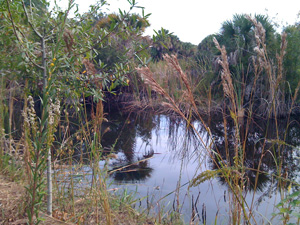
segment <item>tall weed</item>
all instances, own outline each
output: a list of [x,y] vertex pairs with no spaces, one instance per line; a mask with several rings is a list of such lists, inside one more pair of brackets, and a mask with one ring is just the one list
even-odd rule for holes
[[[227,104],[224,108],[223,117],[226,158],[224,158],[218,146],[214,141],[214,138],[200,111],[192,88],[191,81],[183,71],[175,55],[165,55],[164,58],[169,65],[168,70],[172,70],[177,72],[169,75],[179,79],[183,83],[179,90],[183,92],[182,98],[184,102],[188,103],[188,113],[182,109],[172,94],[169,93],[168,88],[164,87],[148,67],[137,68],[137,70],[146,84],[150,86],[152,90],[164,97],[166,101],[161,103],[161,105],[174,112],[185,120],[190,127],[195,131],[199,140],[205,147],[207,153],[216,166],[216,170],[207,170],[195,177],[191,182],[191,186],[196,186],[205,181],[214,177],[220,177],[225,180],[230,190],[231,195],[230,200],[230,224],[258,224],[257,218],[254,212],[253,203],[246,202],[247,188],[247,179],[245,175],[249,170],[255,170],[256,176],[254,187],[253,198],[254,200],[255,191],[258,186],[258,177],[261,172],[264,155],[269,152],[269,141],[267,132],[261,149],[262,153],[257,168],[248,168],[245,163],[246,151],[247,153],[246,144],[251,124],[254,119],[254,110],[253,106],[255,101],[256,81],[261,78],[262,74],[267,73],[269,92],[265,101],[268,104],[263,107],[267,113],[268,124],[274,117],[275,129],[277,133],[275,142],[274,159],[277,166],[277,174],[279,185],[279,191],[283,193],[286,187],[283,182],[286,178],[282,171],[283,165],[282,155],[284,150],[285,137],[280,140],[279,130],[277,123],[278,118],[283,112],[282,91],[280,90],[283,77],[283,72],[282,63],[286,46],[286,35],[282,34],[282,42],[280,52],[277,57],[277,65],[274,66],[267,54],[267,47],[265,44],[265,32],[261,24],[256,22],[256,20],[249,17],[248,18],[255,26],[256,47],[257,57],[252,59],[254,72],[253,84],[250,93],[251,98],[247,107],[241,104],[244,95],[243,90],[237,90],[238,87],[234,85],[233,77],[229,68],[228,59],[225,47],[221,47],[216,39],[214,41],[217,49],[222,53],[218,61],[222,68],[221,77],[225,101]],[[203,141],[200,135],[192,123],[192,118],[201,121],[211,140],[210,145]],[[233,121],[234,126],[233,133],[228,133],[227,127],[229,120]],[[233,149],[229,148],[228,142],[234,143]],[[233,163],[228,156],[232,155],[233,150]],[[282,202],[286,198],[282,195]]]

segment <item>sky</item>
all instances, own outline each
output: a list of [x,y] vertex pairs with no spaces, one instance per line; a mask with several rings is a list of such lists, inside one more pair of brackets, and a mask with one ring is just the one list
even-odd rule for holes
[[[154,34],[153,30],[160,30],[162,27],[168,30],[178,37],[182,41],[198,45],[205,37],[211,34],[218,33],[220,30],[222,22],[228,20],[232,20],[234,14],[240,14],[245,13],[253,15],[256,14],[262,14],[267,15],[281,26],[276,31],[281,32],[284,26],[293,24],[300,21],[298,15],[300,11],[300,0],[251,0],[246,1],[242,0],[187,0],[183,1],[175,0],[136,0],[137,5],[145,7],[145,14],[151,13],[149,20],[151,25],[144,33],[151,36]],[[127,0],[106,0],[111,5],[104,8],[108,12],[118,12],[118,8],[128,11],[130,7],[130,5]],[[74,0],[79,6],[80,12],[87,12],[90,4],[94,4],[97,0]],[[63,7],[67,5],[68,0],[56,0]],[[136,9],[134,12],[141,14],[141,9]]]

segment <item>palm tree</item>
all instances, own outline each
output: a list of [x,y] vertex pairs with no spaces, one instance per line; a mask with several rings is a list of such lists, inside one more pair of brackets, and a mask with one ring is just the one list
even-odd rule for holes
[[[216,38],[221,46],[224,45],[226,49],[228,57],[228,61],[234,84],[235,89],[238,99],[238,103],[240,107],[247,103],[250,96],[250,91],[246,91],[252,89],[254,78],[254,73],[252,65],[252,57],[257,55],[253,50],[256,45],[256,42],[254,30],[255,28],[253,23],[247,19],[246,14],[235,14],[232,20],[225,21],[222,25],[220,32],[214,35],[210,35],[201,42],[198,47],[198,51],[203,51],[200,55],[207,56],[212,63],[212,66],[215,72],[213,81],[216,84],[220,83],[220,79],[219,73],[221,69],[217,63],[220,53],[214,45],[213,40],[214,36]],[[275,59],[276,48],[277,44],[275,30],[271,22],[267,16],[261,15],[255,15],[256,20],[261,23],[265,30],[266,38],[266,43],[268,47],[268,56]],[[260,81],[262,85],[266,84],[266,76],[263,76]],[[261,91],[260,94],[264,94]]]
[[298,84],[300,75],[300,23],[298,24],[292,25],[285,28],[285,32],[287,33],[287,46],[285,58],[284,63],[284,68],[286,72],[286,79],[287,81],[292,94],[294,94]]
[[[244,70],[240,72],[245,73],[249,63],[249,58],[255,54],[253,50],[256,45],[254,30],[254,26],[252,22],[247,19],[245,14],[237,14],[233,16],[233,20],[225,21],[222,25],[221,31],[217,38],[220,45],[224,45],[228,54],[231,57],[228,62],[232,65],[242,64]],[[276,44],[275,31],[272,24],[267,16],[261,15],[255,15],[255,19],[262,24],[265,30],[266,36],[266,43],[270,51],[268,56],[275,56],[275,48]]]

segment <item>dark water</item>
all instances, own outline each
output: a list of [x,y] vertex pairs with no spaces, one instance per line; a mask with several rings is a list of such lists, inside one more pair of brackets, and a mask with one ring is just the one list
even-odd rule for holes
[[[134,192],[136,198],[144,198],[135,205],[156,212],[161,209],[167,211],[178,211],[188,224],[193,214],[197,223],[213,224],[217,215],[217,224],[230,224],[229,214],[231,193],[228,185],[223,178],[217,177],[209,179],[194,187],[189,187],[189,182],[203,171],[214,170],[219,166],[220,158],[213,154],[214,150],[226,162],[233,166],[234,148],[235,144],[234,137],[235,131],[232,123],[228,118],[226,126],[227,142],[225,138],[224,120],[221,116],[209,120],[210,136],[200,122],[194,122],[198,135],[181,120],[162,115],[153,115],[125,116],[110,113],[108,117],[108,122],[103,123],[103,129],[107,131],[103,136],[102,147],[113,151],[117,157],[109,161],[109,169],[111,173],[109,179],[110,189],[118,189],[121,193],[125,190]],[[299,124],[294,120],[287,125],[287,120],[274,121],[256,120],[248,127],[244,126],[240,127],[241,132],[240,137],[242,141],[246,139],[246,144],[243,165],[248,168],[245,172],[245,191],[243,195],[258,224],[267,224],[269,219],[274,224],[281,224],[278,217],[273,218],[271,213],[276,212],[275,206],[280,200],[280,193],[278,189],[278,181],[274,175],[278,174],[278,163],[282,162],[282,173],[287,179],[300,183],[299,151],[300,133]],[[254,188],[258,165],[261,172],[257,180],[257,184]],[[286,182],[285,186],[294,190],[298,187]],[[91,170],[86,166],[81,168],[86,174]],[[99,166],[104,167],[104,161],[99,161]],[[274,141],[278,138],[284,142]]]

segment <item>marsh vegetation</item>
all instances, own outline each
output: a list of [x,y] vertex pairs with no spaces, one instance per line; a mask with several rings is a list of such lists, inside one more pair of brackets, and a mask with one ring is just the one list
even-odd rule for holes
[[[5,224],[23,222],[31,224],[46,223],[50,217],[56,221],[81,224],[118,224],[125,222],[131,224],[300,224],[299,200],[299,108],[300,38],[299,23],[285,27],[281,35],[276,32],[274,23],[266,16],[233,15],[233,21],[225,21],[219,33],[208,36],[197,46],[179,41],[178,37],[163,28],[152,37],[144,36],[144,31],[151,20],[150,15],[133,0],[129,1],[129,10],[109,15],[102,10],[107,3],[101,0],[82,15],[75,10],[74,16],[70,16],[71,9],[76,7],[72,0],[64,11],[57,4],[50,10],[48,1],[7,1],[1,1],[0,58],[0,173],[12,181],[17,181],[24,187],[21,207],[1,208],[0,220]],[[134,8],[140,9],[140,14],[131,13]]]

